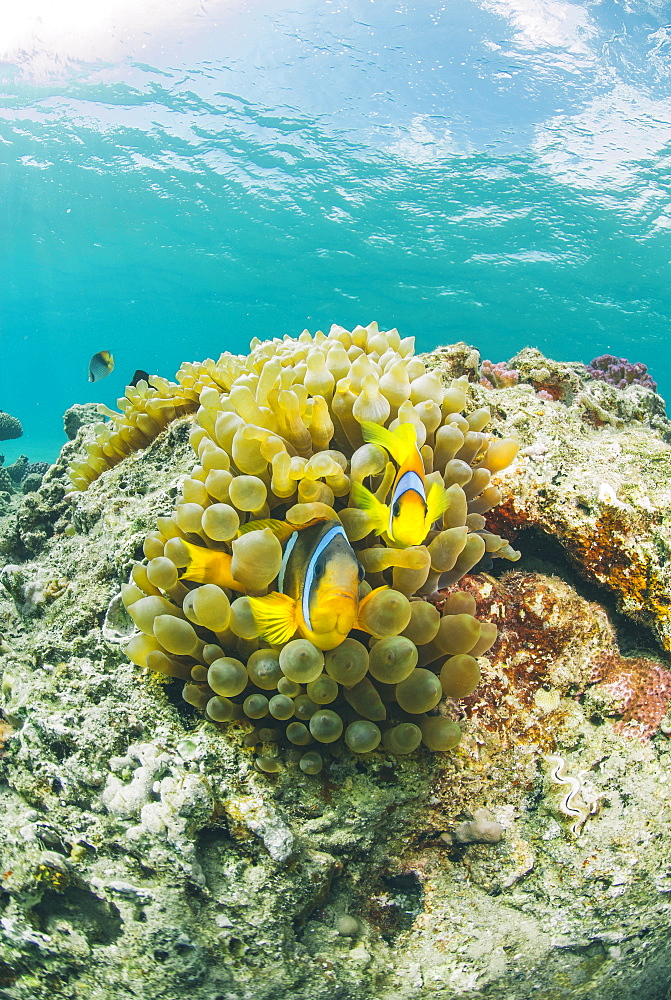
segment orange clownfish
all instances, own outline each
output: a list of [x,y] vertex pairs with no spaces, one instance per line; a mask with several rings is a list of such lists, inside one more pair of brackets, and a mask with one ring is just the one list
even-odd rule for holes
[[427,494],[423,461],[418,448],[415,426],[411,423],[402,423],[393,431],[375,423],[364,421],[361,426],[364,441],[383,447],[399,466],[393,485],[390,505],[384,504],[360,483],[354,482],[352,492],[354,503],[370,515],[376,535],[385,535],[398,547],[418,545],[424,541],[433,523],[445,513],[449,504],[449,499],[445,486],[433,482]]
[[323,517],[300,527],[282,525],[291,531],[285,546],[276,591],[262,597],[250,597],[250,603],[260,636],[277,646],[291,640],[296,632],[322,650],[330,650],[341,644],[352,629],[365,627],[359,622],[360,609],[376,590],[359,601],[359,584],[364,574],[340,521]]
[[[284,545],[283,557],[277,580],[277,590],[263,597],[249,597],[251,609],[261,637],[273,645],[281,645],[293,638],[296,632],[322,650],[329,650],[339,645],[353,628],[365,628],[358,620],[360,609],[375,591],[359,601],[359,585],[364,572],[339,520],[320,518],[301,526],[295,526],[282,521],[269,519],[250,522],[241,528],[240,533],[269,527]],[[189,557],[189,564],[180,574],[180,579],[204,583],[216,583],[221,587],[244,592],[244,587],[233,578],[231,571],[231,556],[224,552],[204,548],[184,541]]]

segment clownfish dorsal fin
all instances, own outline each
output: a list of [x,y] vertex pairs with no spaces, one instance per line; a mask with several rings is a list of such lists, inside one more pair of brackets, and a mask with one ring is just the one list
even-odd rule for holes
[[296,527],[278,519],[258,519],[246,523],[240,526],[236,535],[237,538],[249,532],[256,530],[270,529],[280,542],[284,543],[296,529]]
[[261,637],[273,645],[282,645],[292,639],[298,626],[298,602],[287,595],[273,592],[263,597],[250,597],[249,600],[253,616]]
[[449,495],[445,487],[441,484],[434,482],[429,489],[426,500],[427,505],[426,526],[427,533],[433,524],[442,517],[448,508],[449,504]]
[[416,429],[412,423],[402,423],[394,431],[370,421],[363,421],[361,425],[362,434],[364,441],[377,445],[385,449],[400,467],[417,447]]
[[357,481],[354,481],[352,485],[352,498],[356,506],[360,509],[365,511],[369,516],[374,530],[378,534],[388,529],[389,523],[389,508],[375,497],[367,488]]

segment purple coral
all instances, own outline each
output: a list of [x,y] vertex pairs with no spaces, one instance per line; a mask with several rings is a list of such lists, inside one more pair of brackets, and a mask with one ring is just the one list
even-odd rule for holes
[[519,371],[507,368],[506,362],[492,363],[489,359],[484,359],[481,364],[480,377],[480,384],[486,388],[493,389],[507,388],[518,384],[520,377]]
[[606,354],[595,358],[586,366],[587,372],[592,378],[598,379],[622,389],[626,388],[628,385],[637,384],[656,391],[657,384],[648,373],[646,365],[640,362],[632,363],[626,359]]

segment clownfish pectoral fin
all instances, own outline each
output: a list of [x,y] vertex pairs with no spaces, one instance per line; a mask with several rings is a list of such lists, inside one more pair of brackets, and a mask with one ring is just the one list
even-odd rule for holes
[[231,571],[231,554],[195,545],[182,539],[182,545],[186,548],[189,558],[188,565],[179,572],[179,580],[203,583],[213,583],[223,588],[244,592],[244,586],[233,578]]
[[361,425],[362,434],[364,441],[377,445],[385,449],[400,467],[417,447],[417,439],[415,427],[410,423],[400,424],[394,431],[370,421],[363,421]]
[[386,584],[374,589],[359,602],[357,616],[352,628],[367,632],[372,635],[377,636],[365,621],[364,610],[373,597],[382,591],[390,589]]
[[427,495],[427,500],[426,529],[427,533],[435,522],[441,518],[448,508],[449,504],[449,496],[446,489],[442,484],[434,482],[431,486]]
[[383,504],[365,487],[357,481],[354,481],[352,485],[352,498],[356,506],[368,514],[372,523],[373,529],[378,535],[388,530],[389,524],[389,508]]
[[251,531],[257,530],[270,529],[275,535],[281,543],[286,542],[296,529],[296,527],[284,521],[276,519],[258,519],[246,523],[239,527],[236,537],[239,537]]
[[287,595],[273,592],[263,597],[249,597],[253,617],[258,628],[260,636],[273,645],[282,645],[292,639],[298,626],[298,602]]

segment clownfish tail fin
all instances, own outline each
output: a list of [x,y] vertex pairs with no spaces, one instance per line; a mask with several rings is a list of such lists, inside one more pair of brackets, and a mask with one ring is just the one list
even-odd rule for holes
[[178,574],[180,580],[201,583],[214,583],[221,587],[243,592],[245,587],[234,579],[231,570],[231,564],[232,558],[230,554],[196,545],[184,540],[180,540],[188,556],[188,563]]

